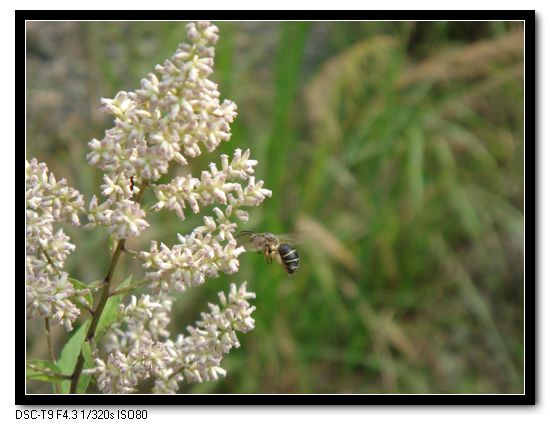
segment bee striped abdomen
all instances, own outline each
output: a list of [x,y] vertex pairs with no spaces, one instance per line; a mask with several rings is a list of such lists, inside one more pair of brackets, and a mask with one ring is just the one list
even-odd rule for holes
[[299,265],[299,256],[297,252],[294,248],[287,244],[283,243],[278,246],[277,250],[283,265],[288,274],[292,274],[298,269]]

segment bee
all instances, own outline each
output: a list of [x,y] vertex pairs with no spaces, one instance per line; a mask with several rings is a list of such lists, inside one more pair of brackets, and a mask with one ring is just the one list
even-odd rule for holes
[[289,275],[292,275],[299,267],[299,255],[295,248],[287,243],[282,242],[278,236],[270,233],[254,233],[250,231],[242,231],[236,237],[244,236],[248,237],[247,245],[249,245],[252,250],[263,254],[268,264],[271,264],[274,259],[282,266]]
[[130,179],[130,191],[133,192],[134,186],[135,185],[134,176],[131,176]]

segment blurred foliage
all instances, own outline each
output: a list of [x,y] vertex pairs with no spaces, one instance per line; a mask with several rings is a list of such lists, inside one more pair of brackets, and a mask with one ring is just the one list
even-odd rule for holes
[[[217,382],[184,387],[183,392],[241,393],[523,393],[523,275],[524,271],[523,158],[523,27],[516,22],[221,22],[214,80],[219,83],[223,98],[233,99],[240,109],[231,140],[212,155],[206,154],[186,169],[175,168],[172,174],[197,173],[222,153],[249,147],[259,163],[258,174],[274,196],[252,212],[248,230],[299,234],[300,269],[292,278],[255,254],[242,254],[240,273],[212,280],[181,295],[175,305],[171,332],[182,332],[230,282],[247,280],[257,295],[256,329],[241,338],[242,347],[226,356],[222,365],[229,370],[226,378]],[[27,22],[27,156],[47,162],[51,170],[89,197],[98,190],[102,174],[85,162],[86,143],[113,125],[98,113],[98,99],[138,87],[140,78],[173,52],[186,33],[180,22]],[[81,281],[90,282],[104,275],[108,259],[107,232],[66,229],[78,249],[68,260],[67,270]],[[173,214],[163,212],[151,215],[151,229],[130,244],[132,249],[147,248],[150,239],[176,244],[176,233],[186,233],[197,223],[192,217],[181,224]],[[41,322],[28,322],[28,358],[47,358],[47,349]],[[144,273],[129,257],[115,274],[118,280]],[[53,330],[58,354],[67,336],[62,329]],[[47,384],[31,383],[28,391],[50,391]]]

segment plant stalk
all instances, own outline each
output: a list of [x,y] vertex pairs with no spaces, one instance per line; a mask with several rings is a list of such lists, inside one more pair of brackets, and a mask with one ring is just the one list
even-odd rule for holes
[[[116,248],[111,261],[108,273],[105,279],[104,278],[105,285],[102,291],[100,300],[96,308],[95,308],[91,323],[86,335],[86,341],[92,340],[95,334],[101,315],[109,297],[109,295],[113,274],[121,254],[125,239],[123,239],[118,241]],[[72,394],[76,393],[76,389],[79,381],[84,364],[84,357],[81,349],[71,380],[70,393]]]
[[[97,327],[103,311],[109,298],[113,275],[124,247],[126,239],[121,239],[118,242],[112,257],[107,274],[104,280],[104,284],[99,302],[93,313],[91,323],[86,334],[85,341],[90,341],[94,338]],[[76,394],[78,384],[84,365],[84,356],[81,348],[71,379],[70,394]],[[143,193],[147,182],[144,182],[140,189],[139,193],[136,198],[135,202],[140,203],[143,197]]]

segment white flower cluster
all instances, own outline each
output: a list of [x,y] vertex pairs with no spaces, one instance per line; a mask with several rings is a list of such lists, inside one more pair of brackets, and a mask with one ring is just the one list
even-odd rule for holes
[[[114,99],[102,99],[102,111],[115,117],[115,126],[107,131],[101,141],[94,139],[89,144],[91,151],[87,156],[89,162],[108,173],[102,193],[110,198],[100,204],[94,195],[89,206],[89,226],[100,224],[106,226],[116,238],[121,239],[138,236],[148,225],[145,213],[139,205],[130,199],[139,190],[129,181],[134,178],[137,183],[147,182],[154,190],[158,200],[154,208],[158,210],[165,207],[175,211],[183,221],[186,202],[196,214],[200,205],[204,206],[216,201],[232,207],[236,203],[242,205],[257,205],[266,196],[270,196],[270,192],[261,188],[262,182],[256,183],[251,175],[256,161],[250,160],[248,151],[241,157],[240,150],[236,151],[233,161],[230,165],[226,156],[222,155],[222,171],[203,172],[200,180],[192,177],[178,177],[168,184],[154,185],[155,181],[168,172],[171,160],[186,165],[186,157],[193,158],[201,154],[200,144],[212,153],[221,142],[230,139],[230,126],[237,114],[235,104],[227,99],[220,104],[218,86],[207,78],[213,73],[214,55],[214,45],[218,38],[218,28],[210,23],[202,22],[187,24],[187,35],[192,44],[181,44],[172,58],[155,67],[158,76],[152,73],[141,81],[141,88],[134,92],[119,92]],[[249,178],[248,193],[235,183],[229,183],[234,178]],[[245,211],[239,210],[235,214],[242,219],[248,218]],[[238,191],[237,196],[230,196],[230,191]]]
[[106,226],[111,234],[115,236],[119,239],[126,239],[130,237],[137,237],[149,224],[145,219],[146,214],[139,204],[131,199],[134,193],[138,193],[138,189],[135,185],[131,190],[132,183],[124,175],[120,175],[111,177],[104,175],[104,183],[101,187],[103,195],[109,198],[99,206],[96,195],[93,196],[88,209],[88,216],[89,222],[85,227],[92,227],[98,224]]
[[[48,317],[70,329],[82,303],[90,308],[85,297],[92,288],[82,289],[62,271],[65,258],[75,248],[61,229],[54,234],[53,223],[62,219],[79,225],[78,213],[85,212],[88,218],[86,227],[105,226],[118,243],[119,254],[124,247],[122,240],[139,236],[149,225],[146,212],[169,209],[184,221],[186,207],[197,215],[205,208],[211,208],[211,215],[203,215],[203,224],[186,235],[178,235],[179,243],[170,247],[152,240],[149,251],[142,251],[137,255],[146,270],[145,278],[156,295],[132,296],[129,305],[121,305],[118,315],[100,344],[104,355],[100,355],[98,334],[91,339],[96,367],[83,372],[94,376],[100,391],[107,393],[134,393],[145,379],[154,380],[154,392],[175,393],[180,382],[200,382],[214,380],[226,373],[221,366],[222,356],[239,343],[235,332],[248,332],[255,326],[251,314],[254,309],[247,300],[256,296],[246,291],[246,282],[239,287],[231,283],[229,295],[219,294],[221,306],[210,304],[210,309],[194,327],[188,327],[188,335],[170,339],[168,328],[173,301],[169,291],[182,291],[189,287],[203,284],[208,277],[217,277],[220,272],[230,274],[239,271],[239,256],[246,250],[235,241],[236,219],[246,222],[249,214],[243,208],[260,205],[272,193],[253,177],[257,161],[250,158],[250,151],[235,150],[232,158],[221,154],[221,165],[212,164],[198,178],[191,175],[176,177],[167,184],[155,183],[168,172],[171,161],[186,165],[188,159],[197,157],[203,148],[211,152],[230,137],[230,125],[236,116],[236,104],[226,100],[220,103],[217,85],[207,78],[213,73],[214,45],[218,38],[218,28],[206,21],[187,25],[187,34],[191,44],[181,44],[171,59],[156,67],[157,75],[149,74],[136,92],[120,92],[112,99],[102,99],[103,111],[114,117],[114,127],[106,131],[103,140],[91,140],[87,161],[105,172],[101,189],[102,201],[93,195],[88,209],[84,210],[82,196],[63,181],[57,182],[44,165],[34,160],[27,164],[27,307],[28,317]],[[103,286],[105,297],[109,294],[112,275],[119,258],[117,254],[113,259]],[[153,189],[157,202],[149,208],[141,207],[145,188]],[[72,387],[80,378],[79,362],[74,371]],[[103,311],[100,302],[93,314],[96,319]]]
[[[157,210],[164,208],[174,210],[180,219],[185,220],[184,211],[186,202],[195,214],[199,213],[200,208],[216,203],[227,205],[225,216],[229,217],[234,212],[237,217],[243,221],[247,221],[248,217],[247,213],[239,208],[243,206],[257,206],[267,197],[271,197],[271,191],[263,188],[263,181],[256,183],[253,176],[254,168],[257,164],[256,160],[249,159],[251,152],[247,149],[243,154],[240,149],[236,149],[231,164],[227,155],[221,155],[221,170],[217,169],[216,164],[210,163],[210,171],[203,171],[200,179],[188,175],[184,177],[177,177],[168,184],[160,185],[153,185],[154,191],[158,201],[153,207]],[[237,179],[248,181],[248,185],[244,188],[238,183],[233,181]]]
[[[249,150],[243,154],[237,148],[231,163],[226,155],[222,155],[221,172],[214,164],[210,164],[210,172],[204,170],[200,180],[189,176],[176,178],[171,184],[155,186],[155,192],[159,201],[154,207],[158,209],[165,207],[175,210],[180,217],[184,218],[183,211],[187,202],[195,213],[199,213],[199,205],[203,207],[217,202],[225,205],[224,212],[218,207],[212,208],[217,217],[203,216],[204,225],[194,229],[190,235],[177,235],[180,243],[170,248],[162,243],[159,250],[156,240],[152,242],[149,251],[142,251],[139,256],[144,262],[144,267],[155,269],[145,275],[152,283],[152,287],[157,291],[167,291],[171,290],[182,291],[187,287],[201,285],[207,277],[218,277],[218,270],[228,274],[237,272],[239,267],[238,256],[246,250],[242,246],[238,247],[233,235],[237,225],[229,219],[234,215],[242,221],[248,221],[248,214],[241,207],[259,205],[267,196],[271,196],[271,191],[264,189],[262,181],[256,183],[252,175],[257,161],[249,159]],[[235,179],[248,180],[248,185],[243,188]]]
[[172,306],[174,299],[163,294],[157,297],[143,294],[138,298],[133,294],[129,305],[120,304],[119,318],[110,329],[106,336],[107,342],[105,347],[107,352],[122,351],[128,352],[130,348],[140,348],[143,344],[148,344],[151,340],[158,341],[169,337],[169,333],[167,327],[170,321],[170,315]]
[[68,331],[72,328],[72,323],[80,313],[74,301],[85,303],[84,292],[76,290],[68,280],[68,275],[63,270],[65,259],[76,247],[69,242],[69,238],[62,229],[54,230],[54,223],[64,221],[79,225],[78,213],[83,211],[83,197],[79,192],[67,185],[65,179],[57,181],[45,164],[33,159],[26,162],[26,295],[27,319],[39,317],[52,319],[53,323],[62,323]]
[[[232,283],[227,297],[223,292],[219,294],[221,306],[210,304],[210,313],[201,313],[201,318],[196,327],[188,326],[188,336],[178,335],[175,341],[168,339],[166,329],[171,302],[170,298],[165,298],[163,303],[142,296],[139,301],[134,297],[130,305],[122,308],[123,321],[129,325],[125,332],[119,328],[110,332],[111,341],[117,340],[117,349],[111,344],[111,350],[105,362],[96,354],[96,367],[83,372],[95,376],[98,387],[103,393],[128,393],[136,391],[139,383],[151,378],[155,378],[154,393],[175,393],[183,380],[189,383],[217,380],[219,376],[225,376],[226,371],[221,367],[222,356],[240,345],[235,332],[248,332],[254,328],[254,321],[251,316],[254,309],[247,300],[255,297],[254,293],[246,292],[246,282],[238,288]],[[148,323],[144,327],[138,323]]]
[[99,357],[95,357],[96,368],[84,370],[83,373],[95,376],[98,388],[103,393],[122,394],[135,392],[137,386],[140,381],[162,370],[165,361],[169,360],[164,345],[165,344],[149,341],[144,344],[135,347],[126,354],[118,350],[109,354],[105,362]]
[[112,99],[102,99],[103,111],[115,117],[115,127],[107,130],[104,138],[100,141],[94,139],[89,144],[91,151],[87,157],[91,164],[116,175],[136,176],[140,179],[155,181],[168,171],[169,162],[174,160],[182,164],[187,163],[184,156],[195,157],[201,154],[199,142],[212,152],[221,142],[230,139],[230,124],[236,116],[236,104],[227,100],[220,104],[217,85],[208,79],[214,63],[214,49],[211,45],[216,44],[218,28],[208,22],[188,23],[188,37],[193,44],[181,44],[171,59],[155,67],[160,79],[153,72],[141,81],[141,88],[135,92],[120,92]]
[[[236,331],[246,333],[254,329],[254,319],[250,316],[255,309],[247,300],[255,298],[255,294],[246,291],[246,281],[237,289],[236,284],[231,284],[228,296],[220,291],[219,296],[221,306],[209,304],[210,312],[201,314],[201,318],[196,327],[187,326],[188,336],[179,335],[175,342],[168,351],[172,358],[165,366],[165,372],[155,383],[155,393],[169,393],[174,392],[178,382],[183,380],[189,383],[196,382],[215,381],[220,376],[225,376],[226,372],[220,365],[223,355],[227,353],[233,348],[238,348],[240,344],[236,335]],[[168,370],[175,371],[169,375]]]

